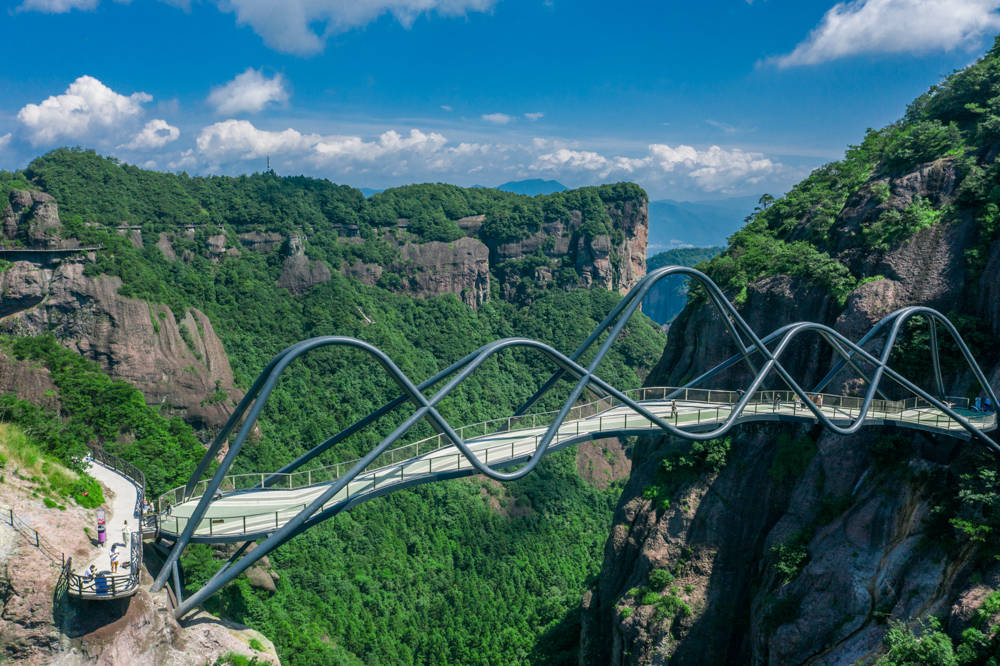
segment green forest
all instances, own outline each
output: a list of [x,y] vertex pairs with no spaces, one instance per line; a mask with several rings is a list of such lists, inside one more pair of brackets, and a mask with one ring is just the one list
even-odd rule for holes
[[[385,350],[410,378],[419,382],[477,347],[501,337],[526,336],[540,339],[567,353],[576,348],[621,297],[603,289],[545,291],[525,307],[495,299],[473,311],[453,295],[419,300],[333,273],[332,278],[296,298],[277,286],[285,248],[212,259],[204,251],[208,235],[251,230],[306,233],[308,255],[338,267],[342,257],[388,262],[393,249],[371,231],[406,216],[425,241],[451,239],[455,220],[471,214],[487,215],[480,236],[492,242],[516,238],[573,209],[583,211],[585,233],[609,233],[608,202],[646,196],[634,185],[605,186],[536,197],[440,185],[395,188],[366,200],[357,191],[321,180],[263,174],[237,178],[200,178],[144,171],[86,151],[65,149],[37,158],[25,171],[0,177],[6,189],[32,187],[52,193],[59,203],[64,235],[104,247],[85,273],[120,276],[122,294],[169,306],[178,320],[189,306],[205,311],[224,345],[239,386],[248,387],[272,356],[289,344],[311,336],[335,334],[361,338]],[[575,450],[555,454],[524,480],[503,486],[476,480],[452,481],[401,492],[353,509],[291,541],[269,557],[277,591],[258,590],[241,577],[206,604],[211,611],[255,627],[274,641],[284,663],[576,663],[580,596],[598,570],[620,485],[598,488],[578,475]],[[2,343],[11,355],[40,362],[51,370],[64,406],[62,419],[10,397],[7,418],[24,424],[45,423],[41,443],[66,459],[79,454],[79,441],[97,442],[143,467],[151,496],[184,482],[204,449],[191,427],[146,405],[138,391],[110,378],[51,338],[8,338]],[[260,421],[261,435],[245,446],[233,472],[274,470],[397,395],[395,383],[366,355],[336,350],[315,352],[290,367],[277,386]],[[555,367],[525,351],[510,351],[490,360],[439,406],[448,422],[459,425],[510,414]],[[618,388],[637,387],[662,353],[664,336],[649,319],[637,315],[603,361],[598,374]],[[312,463],[318,465],[354,458],[372,447],[409,413],[402,411],[351,438]],[[142,225],[145,236],[166,230],[184,261],[169,261],[152,242],[139,249],[112,227],[122,222]],[[221,554],[195,546],[184,557],[185,583],[192,591],[221,564]],[[571,387],[564,381],[537,409],[560,404]],[[364,243],[342,243],[345,225],[358,225]],[[412,440],[433,433],[424,422],[412,430]],[[194,234],[173,233],[193,225]]]
[[1000,135],[1000,119],[995,101],[1000,93],[1000,41],[984,56],[970,67],[955,73],[911,103],[902,119],[879,130],[869,129],[860,144],[849,147],[843,159],[818,168],[779,199],[765,195],[746,226],[731,237],[727,251],[711,260],[706,271],[719,285],[728,288],[739,302],[745,297],[746,284],[764,275],[791,274],[823,287],[842,304],[862,278],[832,256],[843,249],[829,245],[842,236],[830,233],[847,201],[865,187],[878,202],[890,196],[888,178],[909,172],[919,165],[938,159],[953,159],[959,183],[957,201],[938,208],[917,197],[905,211],[888,210],[853,236],[855,245],[884,251],[937,222],[955,222],[965,213],[979,220],[977,244],[965,255],[968,282],[977,281],[984,268],[987,247],[1000,236],[1000,189],[996,185],[1000,176],[1000,163],[991,156]]

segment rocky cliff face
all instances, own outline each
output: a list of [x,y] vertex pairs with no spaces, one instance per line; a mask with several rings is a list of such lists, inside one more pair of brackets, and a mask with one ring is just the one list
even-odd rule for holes
[[522,302],[530,289],[598,287],[625,293],[646,274],[645,259],[648,234],[648,211],[646,198],[607,205],[612,234],[585,235],[581,233],[582,216],[579,210],[571,210],[565,220],[547,222],[537,232],[517,241],[488,245],[476,236],[486,216],[478,215],[457,220],[458,227],[468,235],[450,243],[438,242],[416,243],[408,239],[404,230],[408,220],[400,220],[399,226],[383,236],[398,248],[399,258],[387,265],[358,262],[344,266],[344,272],[369,284],[375,284],[416,297],[428,297],[451,293],[471,307],[477,307],[491,298],[492,281],[496,281],[500,298]]
[[[506,299],[516,299],[528,283],[545,289],[553,286],[576,287],[599,287],[625,294],[646,274],[645,258],[648,235],[648,203],[644,198],[607,206],[614,236],[606,234],[590,236],[581,233],[582,216],[578,210],[571,211],[567,219],[547,223],[536,233],[519,241],[496,245],[490,248],[490,258],[501,287],[501,295]],[[576,271],[567,280],[561,270],[569,265]],[[546,259],[542,262],[535,259],[539,254]]]
[[[51,333],[69,347],[100,363],[110,376],[126,380],[141,390],[149,402],[179,410],[197,427],[217,427],[224,422],[240,394],[234,387],[232,372],[225,352],[207,317],[195,308],[176,314],[167,307],[119,295],[120,279],[106,275],[86,276],[87,254],[58,255],[53,259],[43,253],[32,253],[23,260],[14,260],[0,275],[0,330],[25,335]],[[75,240],[61,240],[57,203],[44,193],[13,191],[6,209],[3,232],[7,238],[18,240],[24,249],[45,250],[79,246]],[[165,237],[157,244],[172,251]],[[4,373],[16,372],[5,366]]]
[[[955,500],[959,478],[975,458],[974,445],[955,439],[872,428],[848,438],[792,426],[745,426],[732,432],[728,462],[719,472],[702,471],[678,486],[665,506],[648,489],[662,482],[662,461],[689,444],[665,440],[643,442],[636,448],[632,475],[620,501],[598,584],[584,599],[582,650],[583,663],[641,664],[847,664],[871,662],[878,655],[890,621],[942,615],[947,633],[958,638],[985,595],[1000,586],[1000,569],[989,555],[990,542],[956,539],[940,508]],[[747,322],[761,335],[791,321],[810,320],[831,325],[855,341],[888,312],[919,303],[978,321],[995,336],[1000,329],[1000,282],[988,270],[976,283],[967,280],[965,256],[976,239],[975,220],[959,212],[953,221],[934,224],[880,250],[864,246],[862,231],[887,210],[905,211],[918,197],[938,208],[956,200],[955,161],[943,158],[896,177],[876,179],[860,188],[839,212],[826,243],[831,253],[860,276],[868,276],[842,306],[824,290],[796,277],[770,276],[751,283],[740,309]],[[720,317],[708,305],[686,308],[673,324],[663,358],[647,385],[678,385],[736,352]],[[804,386],[825,374],[831,359],[827,346],[804,339],[781,361]],[[974,350],[995,387],[1000,381],[1000,360],[987,343]],[[712,381],[720,387],[746,384],[746,371],[738,368]],[[963,390],[969,376],[956,372],[945,378],[950,390]],[[1000,269],[1000,242],[988,250],[988,266]],[[849,386],[842,377],[837,389]]]
[[61,225],[58,215],[57,204],[52,196],[42,192],[16,190],[11,192],[3,210],[3,239],[19,246],[47,249],[79,246],[73,241],[65,241],[61,236]]

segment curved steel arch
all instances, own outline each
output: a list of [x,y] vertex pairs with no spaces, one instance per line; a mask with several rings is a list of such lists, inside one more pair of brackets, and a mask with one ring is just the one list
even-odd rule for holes
[[[828,326],[807,321],[786,325],[760,339],[711,279],[693,268],[670,266],[649,273],[636,284],[577,349],[568,357],[544,343],[524,338],[509,338],[488,343],[421,383],[415,385],[386,354],[370,343],[338,335],[313,338],[289,346],[268,363],[206,452],[184,490],[187,498],[242,418],[243,424],[198,502],[182,533],[178,535],[152,588],[157,591],[172,573],[177,586],[179,557],[196,530],[221,483],[249,435],[280,376],[293,360],[320,347],[335,346],[359,349],[371,355],[401,388],[401,395],[330,438],[260,482],[262,489],[405,403],[413,402],[415,411],[297,515],[267,537],[260,546],[241,558],[249,540],[203,588],[180,604],[174,613],[179,617],[247,569],[269,551],[308,528],[356,504],[410,485],[472,473],[468,470],[456,470],[382,489],[323,508],[333,497],[418,422],[425,418],[436,431],[449,440],[477,471],[497,480],[519,479],[533,470],[547,452],[593,438],[593,433],[552,444],[558,429],[586,388],[629,407],[666,433],[691,440],[706,440],[720,436],[738,423],[752,395],[773,371],[796,395],[818,423],[839,434],[854,434],[863,424],[884,377],[923,399],[962,426],[970,438],[978,439],[999,455],[1000,447],[945,401],[936,329],[939,323],[952,335],[980,386],[996,406],[997,397],[956,328],[940,312],[921,306],[907,307],[887,315],[855,344]],[[662,279],[674,275],[685,276],[704,286],[709,302],[719,313],[739,352],[668,396],[666,400],[743,361],[755,377],[720,426],[706,432],[691,432],[665,421],[600,378],[595,371],[648,292]],[[563,378],[575,378],[575,385],[533,453],[516,472],[499,472],[483,462],[436,409],[436,405],[492,356],[506,349],[519,347],[537,350],[558,367],[540,389],[514,413],[521,416]],[[813,392],[819,392],[848,365],[868,383],[857,419],[841,427],[824,414],[778,360],[797,336],[814,331],[841,357]],[[938,396],[931,395],[888,366],[889,356],[903,325],[914,316],[927,316],[931,327],[932,362]],[[885,331],[883,350],[878,358],[862,347]],[[578,361],[606,332],[606,336],[586,368]],[[649,433],[619,429],[601,435]],[[858,366],[859,362],[875,368],[871,378]],[[445,382],[429,399],[423,392]]]

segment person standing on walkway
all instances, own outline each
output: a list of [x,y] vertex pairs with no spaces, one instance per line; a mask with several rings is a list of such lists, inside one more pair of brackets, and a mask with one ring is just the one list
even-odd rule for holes
[[127,520],[125,520],[123,524],[122,531],[123,543],[126,549],[129,547],[129,536],[130,534]]
[[116,545],[112,545],[110,555],[109,557],[110,561],[110,569],[112,574],[116,573],[119,559],[119,555],[116,549]]

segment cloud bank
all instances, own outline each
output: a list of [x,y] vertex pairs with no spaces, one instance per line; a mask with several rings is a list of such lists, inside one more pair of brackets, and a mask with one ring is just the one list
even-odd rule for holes
[[782,68],[796,66],[813,65],[853,55],[879,53],[917,53],[938,50],[951,50],[978,40],[1000,29],[1000,0],[856,0],[836,4],[823,17],[819,26],[790,53],[772,58],[767,61]]
[[[120,94],[92,76],[80,76],[62,93],[23,107],[17,114],[19,125],[15,133],[0,136],[0,150],[7,149],[13,140],[29,142],[35,149],[78,143],[112,154],[122,152],[127,161],[152,167],[161,164],[198,173],[241,173],[257,170],[266,156],[295,172],[313,173],[348,182],[440,180],[462,182],[546,176],[582,183],[629,179],[648,185],[729,194],[783,176],[784,165],[762,153],[715,145],[701,148],[685,144],[650,143],[636,154],[611,154],[565,138],[525,137],[507,128],[507,124],[543,117],[538,113],[511,115],[496,113],[480,116],[493,126],[488,130],[474,121],[471,127],[432,131],[412,127],[402,130],[390,128],[374,133],[311,131],[293,127],[260,125],[245,119],[229,118],[184,131],[168,120],[180,110],[160,106],[155,119],[145,116],[152,96],[143,92]],[[214,90],[209,98],[219,111],[253,111],[281,101],[287,94],[282,76],[267,77],[252,68]]]
[[408,28],[420,14],[436,13],[445,16],[459,16],[471,12],[481,12],[489,10],[497,0],[285,0],[281,2],[270,0],[220,0],[218,4],[221,10],[234,12],[238,23],[252,28],[270,48],[286,53],[309,55],[322,51],[329,36],[368,24],[385,14],[389,14]]

